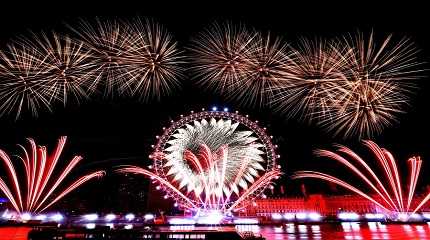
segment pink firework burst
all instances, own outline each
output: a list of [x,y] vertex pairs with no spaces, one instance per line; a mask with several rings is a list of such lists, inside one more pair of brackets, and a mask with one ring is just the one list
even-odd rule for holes
[[379,176],[362,158],[347,147],[339,145],[338,149],[338,153],[326,150],[316,150],[318,156],[326,157],[335,160],[343,165],[361,180],[371,189],[372,193],[367,193],[353,184],[328,174],[314,171],[298,171],[293,175],[293,179],[310,178],[318,179],[337,184],[365,198],[373,203],[383,210],[389,213],[401,213],[412,214],[418,211],[430,198],[430,192],[420,201],[414,199],[415,195],[415,191],[422,164],[420,157],[412,157],[408,159],[409,167],[409,179],[406,190],[402,183],[399,169],[395,159],[391,153],[385,149],[380,147],[372,141],[364,141],[364,143],[371,151],[376,158],[378,164],[385,176]]
[[22,155],[16,158],[23,163],[25,180],[23,183],[13,161],[6,152],[0,150],[0,158],[5,166],[5,170],[8,174],[9,178],[0,177],[0,189],[7,198],[18,213],[25,212],[42,212],[60,200],[66,195],[93,178],[101,177],[105,174],[104,171],[96,171],[83,176],[74,181],[65,187],[60,192],[56,191],[70,173],[83,158],[80,156],[75,156],[58,175],[54,175],[54,171],[58,162],[66,141],[67,137],[64,136],[59,139],[56,147],[52,155],[48,154],[46,147],[42,146],[37,146],[33,139],[28,139],[30,147],[27,149],[20,144],[20,148],[24,151]]

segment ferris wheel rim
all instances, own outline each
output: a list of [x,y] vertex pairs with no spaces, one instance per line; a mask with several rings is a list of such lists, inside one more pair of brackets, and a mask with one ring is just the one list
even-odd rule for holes
[[[167,128],[163,128],[163,133],[161,136],[157,136],[157,143],[153,147],[155,153],[164,153],[166,144],[177,130],[192,122],[210,118],[219,119],[226,119],[238,122],[240,124],[245,126],[255,134],[263,145],[266,165],[265,171],[267,172],[280,169],[278,164],[277,166],[277,159],[280,157],[276,153],[277,146],[271,142],[272,137],[267,134],[266,128],[258,126],[258,121],[253,121],[249,119],[248,115],[243,116],[236,112],[214,111],[203,111],[199,112],[192,112],[188,116],[180,115],[180,119],[176,121],[172,120],[170,126]],[[168,179],[164,169],[163,159],[155,157],[154,159],[154,169],[157,174],[163,178]],[[254,199],[254,195],[258,195],[265,191],[268,186],[263,186],[255,191],[257,192],[249,197]],[[177,203],[183,202],[178,198],[174,194],[167,191],[167,195],[171,195]],[[234,202],[230,202],[229,205],[233,203]]]

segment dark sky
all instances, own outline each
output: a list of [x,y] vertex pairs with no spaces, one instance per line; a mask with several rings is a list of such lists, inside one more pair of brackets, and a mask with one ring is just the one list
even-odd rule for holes
[[[312,150],[318,148],[330,148],[333,143],[343,143],[364,154],[363,149],[354,139],[346,141],[335,137],[316,127],[293,120],[288,120],[268,108],[255,108],[243,107],[232,101],[227,101],[216,94],[198,89],[187,76],[183,81],[182,90],[175,92],[173,96],[165,97],[159,102],[142,103],[136,98],[125,99],[118,97],[108,99],[97,97],[80,105],[57,106],[52,113],[42,112],[37,119],[28,116],[21,120],[14,121],[13,117],[4,116],[0,118],[0,148],[10,153],[18,151],[14,144],[24,143],[26,137],[34,137],[39,144],[47,144],[51,150],[58,136],[65,135],[70,137],[63,158],[70,159],[73,154],[82,154],[85,158],[85,169],[110,168],[115,165],[134,163],[148,164],[147,156],[151,145],[155,143],[155,135],[161,134],[161,128],[181,114],[215,105],[228,107],[250,115],[252,119],[257,119],[273,133],[275,142],[280,145],[281,163],[287,176],[300,169],[314,169],[340,171],[336,164],[312,156]],[[127,19],[138,16],[154,18],[171,32],[182,48],[187,45],[191,37],[216,20],[221,21],[228,20],[234,23],[243,23],[258,30],[270,32],[293,44],[300,37],[335,37],[360,30],[368,33],[373,29],[377,35],[382,36],[391,33],[398,37],[409,36],[421,50],[420,61],[428,62],[430,55],[430,44],[428,30],[428,14],[424,5],[417,5],[410,1],[404,2],[400,6],[395,3],[367,3],[359,0],[347,5],[343,3],[315,4],[309,1],[298,4],[277,4],[266,1],[232,3],[216,1],[207,4],[181,3],[147,3],[147,1],[122,1],[91,3],[87,1],[63,1],[38,3],[34,2],[30,3],[1,3],[0,11],[0,43],[2,47],[13,38],[30,31],[53,30],[68,32],[65,23],[74,24],[81,18],[92,19],[96,16]],[[430,151],[428,105],[430,97],[430,85],[427,77],[419,81],[419,89],[407,114],[401,116],[400,123],[387,129],[372,140],[392,151],[398,161],[404,164],[407,158],[418,153],[424,160],[424,174],[430,174]],[[297,183],[285,178],[288,185],[294,190]]]

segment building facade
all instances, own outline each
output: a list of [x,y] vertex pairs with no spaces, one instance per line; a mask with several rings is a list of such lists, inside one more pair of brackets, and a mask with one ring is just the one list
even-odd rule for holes
[[[274,198],[260,199],[251,204],[245,209],[238,214],[244,216],[270,217],[274,213],[286,213],[309,212],[316,212],[326,216],[334,216],[341,212],[354,212],[359,214],[383,212],[382,209],[372,202],[362,197],[355,195],[331,196],[326,196],[318,194],[310,195],[306,198]],[[423,199],[426,196],[417,196],[411,204],[411,209],[419,204],[419,201]],[[422,212],[430,211],[430,204],[426,203],[420,210]],[[405,204],[407,201],[405,198]]]

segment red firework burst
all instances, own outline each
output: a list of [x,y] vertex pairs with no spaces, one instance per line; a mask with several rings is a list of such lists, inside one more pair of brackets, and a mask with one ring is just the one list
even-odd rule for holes
[[[382,209],[389,213],[401,213],[412,214],[418,211],[430,198],[430,192],[420,201],[414,201],[416,187],[422,164],[420,157],[412,157],[407,161],[410,165],[409,174],[409,181],[406,190],[401,182],[400,172],[396,162],[392,154],[384,148],[381,148],[372,141],[364,141],[365,145],[369,148],[376,158],[379,165],[386,178],[382,178],[358,155],[348,148],[343,146],[339,146],[338,153],[326,150],[316,150],[317,155],[329,158],[335,160],[343,165],[355,175],[359,177],[374,193],[367,194],[355,185],[331,175],[319,172],[311,171],[298,171],[293,176],[294,179],[307,178],[314,178],[337,184],[363,197],[372,202]],[[386,179],[388,184],[384,185]]]
[[42,146],[37,146],[33,139],[28,139],[30,147],[27,149],[20,145],[20,147],[23,151],[23,155],[16,157],[23,163],[24,169],[25,182],[21,181],[20,175],[16,170],[14,163],[6,152],[0,150],[0,158],[5,165],[5,169],[9,176],[9,182],[4,178],[0,176],[0,189],[5,195],[18,213],[25,212],[42,212],[57,202],[69,193],[88,181],[94,178],[103,176],[105,171],[96,171],[81,177],[69,184],[54,196],[53,195],[69,174],[82,159],[82,156],[75,156],[60,173],[54,180],[54,171],[66,142],[66,137],[61,137],[52,155],[48,154],[46,147]]

